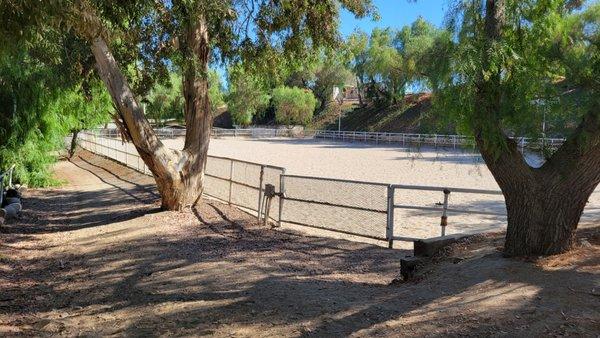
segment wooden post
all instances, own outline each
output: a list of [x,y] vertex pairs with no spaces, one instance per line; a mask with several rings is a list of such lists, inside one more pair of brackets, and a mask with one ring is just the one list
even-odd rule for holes
[[0,175],[0,207],[2,206],[4,195],[4,176],[2,175]]

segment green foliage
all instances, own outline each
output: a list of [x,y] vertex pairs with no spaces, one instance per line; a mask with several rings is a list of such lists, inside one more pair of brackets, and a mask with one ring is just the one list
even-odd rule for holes
[[297,124],[306,125],[311,121],[314,111],[317,105],[317,100],[311,91],[295,87],[288,87],[282,86],[274,89],[272,95],[272,99],[275,110],[275,116],[278,123],[289,125]]
[[243,126],[247,126],[251,124],[255,115],[263,111],[267,108],[270,98],[268,94],[268,90],[262,78],[238,65],[234,66],[229,69],[229,92],[226,100],[228,108],[234,124]]
[[[446,117],[449,121],[458,122],[459,130],[467,133],[480,132],[492,148],[502,152],[504,141],[501,135],[491,131],[500,129],[512,135],[542,136],[542,122],[546,120],[546,136],[565,136],[578,124],[584,114],[598,106],[600,69],[599,45],[600,3],[591,4],[583,10],[577,10],[573,2],[564,0],[538,1],[506,1],[505,22],[499,41],[490,41],[485,38],[484,13],[480,2],[460,2],[455,7],[448,25],[457,38],[446,63],[440,68],[435,87],[434,106],[440,115]],[[500,95],[499,106],[493,109],[493,115],[486,115],[476,101],[476,95],[482,82],[492,80],[495,84],[489,95]]]
[[336,52],[332,50],[323,52],[318,66],[315,72],[315,82],[309,87],[320,102],[319,109],[323,110],[327,109],[327,104],[334,99],[332,95],[336,87],[342,90],[346,84],[351,83],[353,78],[353,74],[348,67],[347,53],[343,52]]
[[212,113],[215,114],[219,108],[225,105],[225,95],[223,90],[223,86],[221,80],[221,78],[217,71],[211,68],[208,73],[209,89],[209,94],[208,94],[210,102]]
[[[146,116],[151,119],[158,126],[164,126],[165,120],[174,119],[180,121],[184,121],[184,101],[182,87],[182,76],[172,70],[169,74],[169,80],[163,83],[157,83],[153,87],[142,101],[146,104],[145,111]],[[224,95],[219,75],[215,70],[211,69],[208,73],[209,87],[209,97],[212,113],[216,113],[217,109],[224,105]]]
[[35,187],[51,185],[55,183],[50,174],[49,167],[55,160],[58,150],[64,147],[64,137],[73,130],[78,130],[93,127],[110,119],[108,114],[112,107],[106,91],[96,82],[91,83],[89,90],[90,98],[86,98],[76,84],[62,82],[61,74],[55,71],[59,65],[42,63],[37,59],[33,59],[23,51],[0,55],[0,168],[4,169],[16,163],[15,181]]
[[170,119],[183,120],[184,114],[184,105],[182,87],[182,80],[180,75],[174,72],[171,72],[169,81],[164,84],[156,84],[150,91],[148,95],[145,99],[146,105],[145,110],[146,116],[153,120],[154,123],[158,126],[163,126],[166,119]]
[[437,66],[445,64],[443,60],[448,54],[445,50],[451,41],[450,34],[431,25],[420,17],[410,26],[406,26],[397,32],[391,29],[374,29],[370,36],[363,32],[357,31],[349,37],[346,43],[351,59],[352,68],[357,77],[359,87],[366,92],[369,98],[379,103],[390,104],[402,101],[408,88],[413,90],[430,88],[437,78]]

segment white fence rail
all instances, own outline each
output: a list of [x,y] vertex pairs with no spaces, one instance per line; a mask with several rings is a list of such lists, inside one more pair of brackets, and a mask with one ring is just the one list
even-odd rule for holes
[[[392,143],[404,146],[417,146],[426,145],[436,147],[475,147],[475,142],[473,137],[461,135],[427,134],[382,132],[350,131],[320,130],[305,130],[300,132],[285,128],[259,128],[231,129],[213,128],[210,135],[217,138],[223,137],[273,138],[278,137],[307,137],[354,142]],[[539,138],[513,137],[521,150],[528,149],[556,149],[566,140],[562,138]],[[187,130],[179,128],[161,128],[155,130],[158,136],[167,138],[184,137]],[[95,131],[101,135],[112,137],[118,136],[118,131],[114,129],[100,129]]]
[[[404,146],[424,145],[428,145],[436,147],[475,147],[474,137],[456,135],[420,134],[381,132],[347,131],[321,130],[316,130],[309,133],[317,138],[346,141],[355,141],[381,143],[398,143]],[[552,149],[558,148],[566,139],[560,138],[551,138],[537,139],[521,137],[514,137],[521,149],[528,148],[537,148],[546,147]]]
[[[275,128],[258,128],[236,129],[232,129],[212,128],[211,132],[211,136],[216,138],[223,137],[244,137],[261,138],[284,137],[302,137],[305,135],[301,132],[295,131],[293,129]],[[158,128],[154,130],[159,137],[169,138],[184,137],[186,133],[186,129],[178,128]],[[94,134],[110,137],[117,137],[120,135],[118,130],[113,128],[114,129],[98,129],[94,130]]]
[[[261,214],[261,205],[266,184],[273,185],[279,194],[270,208],[277,211],[272,218],[279,223],[292,224],[388,242],[391,248],[394,241],[407,241],[445,235],[447,226],[453,232],[467,231],[472,232],[497,228],[498,224],[504,221],[506,213],[503,197],[500,191],[442,187],[417,186],[347,180],[297,175],[286,175],[285,168],[209,155],[206,166],[205,194],[223,201]],[[79,146],[89,151],[110,158],[144,174],[151,174],[132,144],[124,143],[114,134],[104,131],[100,133],[80,132]]]

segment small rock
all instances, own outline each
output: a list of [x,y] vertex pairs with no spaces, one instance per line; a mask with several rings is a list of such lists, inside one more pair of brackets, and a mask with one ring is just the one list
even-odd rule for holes
[[588,238],[581,238],[580,241],[580,245],[583,247],[587,248],[591,248],[592,246],[587,239]]

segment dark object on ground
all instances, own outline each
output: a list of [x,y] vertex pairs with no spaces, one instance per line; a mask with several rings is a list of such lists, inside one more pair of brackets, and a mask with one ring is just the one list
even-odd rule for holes
[[441,249],[455,242],[468,236],[469,235],[463,234],[456,234],[440,237],[436,237],[422,240],[418,240],[414,242],[414,255],[417,257],[432,257]]

